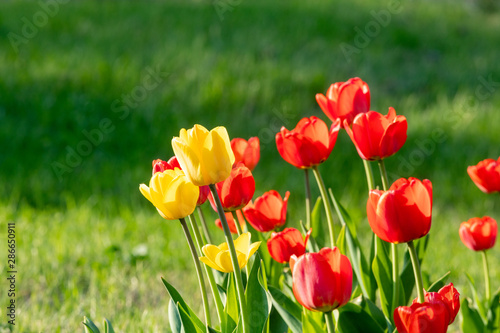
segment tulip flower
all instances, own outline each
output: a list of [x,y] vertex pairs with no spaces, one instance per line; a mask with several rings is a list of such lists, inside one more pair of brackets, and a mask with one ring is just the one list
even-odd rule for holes
[[352,289],[352,267],[348,258],[340,253],[339,249],[335,247],[333,249],[329,248],[323,248],[317,253],[307,253],[299,257],[292,255],[290,259],[290,267],[292,271],[293,292],[298,302],[306,308],[313,311],[329,312],[346,304],[350,300]]
[[200,125],[196,125],[190,130],[181,129],[179,137],[172,138],[172,146],[175,154],[182,169],[186,173],[186,177],[195,185],[200,186],[214,184],[223,181],[230,175],[235,158],[230,145],[229,137],[227,131],[224,127],[217,127],[210,131]]
[[300,231],[294,228],[286,228],[280,232],[273,232],[270,238],[267,242],[267,246],[270,254],[273,259],[278,262],[281,263],[289,262],[292,255],[299,257],[306,253],[306,246],[312,230],[311,228],[308,232],[303,240],[302,236]]
[[359,114],[355,117],[352,125],[352,129],[350,128],[347,120],[344,120],[344,127],[354,144],[361,158],[365,160],[379,160],[393,155],[403,146],[407,138],[407,122],[405,117],[400,115],[396,117],[396,111],[391,106],[386,116],[374,111]]
[[486,216],[482,218],[472,218],[465,222],[462,222],[459,229],[459,234],[462,241],[468,248],[474,251],[481,251],[486,250],[492,248],[495,244],[496,239],[497,235],[497,222],[491,217]]
[[283,127],[280,132],[276,134],[276,142],[278,151],[284,160],[300,169],[309,168],[322,163],[328,158],[335,144],[340,126],[340,120],[334,122],[329,131],[326,124],[319,118],[312,116],[313,117],[301,119],[295,128],[290,131]]
[[193,213],[196,207],[196,203],[199,196],[199,188],[189,181],[182,170],[177,169],[155,173],[152,177],[150,181],[149,187],[144,184],[140,184],[140,192],[155,206],[162,217],[168,220],[174,220],[183,218]]
[[331,85],[326,94],[326,96],[322,94],[316,94],[316,100],[323,111],[328,118],[335,122],[339,118],[341,122],[341,126],[344,126],[345,119],[349,125],[358,114],[368,112],[370,107],[370,93],[368,85],[359,78],[352,78],[345,82],[338,82]]
[[478,163],[477,165],[468,167],[467,171],[470,177],[480,190],[486,193],[500,192],[500,156],[498,160],[490,159],[486,159]]
[[[223,243],[217,246],[210,244],[203,246],[202,251],[205,256],[200,258],[200,261],[217,270],[226,273],[233,272],[233,268],[227,243]],[[246,265],[249,259],[257,250],[260,245],[261,241],[250,244],[251,237],[250,233],[244,233],[234,241],[238,262],[240,269]]]
[[443,333],[447,332],[448,327],[455,319],[460,307],[459,294],[457,290],[453,287],[453,283],[442,288],[437,292],[425,293],[425,302],[421,303],[414,299],[412,306],[401,306],[395,309],[394,314],[394,322],[399,333]]
[[243,210],[245,216],[254,229],[260,232],[267,232],[283,226],[286,222],[287,204],[290,193],[289,191],[285,192],[284,200],[277,191],[271,190],[256,199],[254,203],[250,202]]
[[373,231],[378,237],[387,242],[394,243],[401,243],[408,242],[423,237],[429,232],[431,225],[432,197],[432,183],[428,180],[421,181],[412,177],[408,179],[401,178],[392,184],[388,191],[371,190],[369,194],[369,198],[367,202],[367,213],[370,226]]
[[[255,181],[251,172],[241,161],[240,163],[235,164],[231,172],[229,177],[225,180],[216,184],[216,189],[221,201],[224,211],[228,212],[235,211],[242,208],[248,204],[252,198],[255,191]],[[217,212],[217,208],[212,194],[209,194],[209,200],[213,208]]]
[[[181,169],[180,165],[175,155],[166,162],[160,159],[153,160],[152,164],[153,166],[153,175],[157,172],[162,172],[166,170],[172,170],[176,168]],[[197,202],[198,206],[202,205],[207,199],[210,192],[209,186],[199,186],[199,196]]]
[[260,158],[260,142],[258,137],[252,137],[247,141],[241,138],[235,138],[231,140],[231,147],[233,152],[235,156],[235,163],[239,162],[243,162],[247,168],[253,171],[258,162]]
[[[230,231],[232,234],[236,234],[238,233],[236,225],[236,221],[234,218],[232,213],[230,212],[226,213],[225,212],[226,219],[228,223]],[[218,227],[222,230],[223,230],[222,223],[220,219],[216,219],[215,223],[217,227]],[[243,228],[244,224],[239,221],[238,222]]]

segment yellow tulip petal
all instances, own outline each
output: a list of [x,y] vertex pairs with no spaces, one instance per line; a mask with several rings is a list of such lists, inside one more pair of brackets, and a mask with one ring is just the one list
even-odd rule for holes
[[230,248],[228,248],[228,244],[226,242],[221,244],[217,247],[221,250],[219,251],[226,251]]
[[[206,140],[201,151],[201,157],[205,165],[207,175],[212,181],[213,184],[224,180],[229,177],[235,159],[234,154],[231,149],[229,141],[226,142],[226,139],[229,140],[227,133],[224,128],[225,135],[222,135],[215,129],[211,131]],[[227,149],[229,146],[229,152]]]
[[244,267],[247,263],[248,261],[246,255],[242,253],[237,251],[237,256],[240,269]]
[[251,234],[248,232],[240,235],[234,242],[236,250],[246,255],[248,254],[250,244]]
[[224,271],[221,268],[206,257],[199,257],[200,261],[207,265],[208,266],[219,271]]
[[220,249],[216,246],[211,244],[207,244],[202,247],[202,253],[207,257],[214,262],[215,262],[215,258],[220,251]]
[[235,157],[231,147],[229,136],[226,128],[222,126],[215,127],[212,131],[217,134],[224,143],[225,145],[225,150],[228,154],[228,157],[230,161],[231,166],[233,165],[235,161]]
[[175,137],[172,140],[172,146],[176,157],[180,165],[186,176],[194,185],[198,186],[209,185],[209,183],[206,183],[202,169],[202,162],[204,162],[200,157],[198,152],[193,148],[195,147],[189,145],[184,141],[179,138]]
[[223,270],[220,270],[227,273],[232,272],[233,272],[233,269],[229,251],[222,251],[217,254],[217,255],[215,259],[215,263]]
[[252,244],[251,244],[249,252],[247,255],[247,260],[257,251],[261,243],[261,241],[257,242],[256,242]]
[[139,188],[142,195],[152,203],[153,203],[153,200],[152,200],[149,187],[144,184],[141,184]]

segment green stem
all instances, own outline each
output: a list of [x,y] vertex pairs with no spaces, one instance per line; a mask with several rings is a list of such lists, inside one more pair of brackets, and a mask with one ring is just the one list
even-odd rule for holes
[[[398,305],[399,295],[399,260],[396,246],[398,245],[391,243],[392,279],[393,284],[392,307],[394,308]],[[389,187],[388,177],[384,161],[381,158],[378,162],[384,191],[387,191]]]
[[484,250],[482,251],[483,263],[483,267],[485,279],[485,292],[486,302],[489,308],[490,296],[491,298],[490,289],[491,291],[490,286],[489,269],[487,259],[487,255],[486,250]]
[[375,187],[375,186],[373,173],[370,162],[366,160],[363,159],[363,163],[367,180],[368,189],[369,191],[376,188]]
[[422,275],[420,267],[419,261],[415,247],[413,241],[411,241],[407,243],[412,264],[414,271],[415,279],[416,283],[416,287],[418,295],[418,299],[419,303],[423,303],[425,300],[423,285]]
[[334,224],[332,210],[329,199],[327,193],[326,188],[317,166],[313,166],[312,169],[319,187],[321,196],[323,201],[326,214],[330,233],[331,243],[332,248],[335,247],[335,243]]
[[[248,232],[248,229],[247,224],[249,223],[246,219],[245,215],[243,211],[243,209],[240,209],[239,211],[241,216],[244,223],[243,222],[244,227],[243,231],[246,232]],[[238,222],[240,222],[239,219],[239,217],[237,213],[236,212],[237,219],[238,217]]]
[[311,194],[309,178],[309,169],[305,168],[307,169],[304,169],[305,173],[305,195],[306,215],[306,228],[307,230],[311,228]]
[[234,276],[236,281],[236,287],[237,291],[243,328],[243,332],[246,333],[248,332],[248,322],[247,317],[246,304],[242,279],[236,252],[234,244],[232,237],[224,212],[219,196],[217,192],[214,184],[210,184],[209,186],[217,207],[218,212],[224,232],[229,251],[232,264],[234,272]]
[[207,296],[206,289],[201,269],[201,265],[199,259],[195,246],[188,227],[184,218],[181,218],[180,221],[187,241],[190,249],[195,266],[197,275],[202,297],[205,315],[206,325],[209,326],[211,325],[210,314],[209,306]]
[[324,313],[325,317],[325,320],[327,325],[327,329],[328,333],[334,333],[335,331],[335,327],[333,315],[333,311],[329,311]]
[[379,160],[378,163],[380,171],[383,187],[384,191],[387,191],[389,187],[387,174],[385,164],[383,160]]
[[[210,286],[214,299],[216,307],[218,319],[222,326],[223,321],[224,317],[223,313],[224,309],[217,287],[214,277],[212,269],[203,264],[205,272],[208,277]],[[199,252],[202,253],[201,249],[203,245],[202,236],[199,230],[194,214],[192,214],[188,217],[190,222],[190,223],[194,233],[194,236]]]
[[238,220],[237,215],[235,219],[234,213],[233,215],[232,211],[231,214],[233,218],[234,223],[237,231],[238,236],[240,236],[242,234],[242,230],[241,226],[239,222],[239,218]]
[[208,244],[213,244],[212,241],[210,233],[204,217],[203,211],[201,208],[201,206],[197,206],[198,215],[199,215],[204,233],[204,235]]

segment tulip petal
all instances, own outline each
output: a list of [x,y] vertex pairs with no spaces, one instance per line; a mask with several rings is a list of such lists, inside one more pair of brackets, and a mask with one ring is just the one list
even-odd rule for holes
[[151,196],[149,187],[144,184],[141,184],[139,188],[141,193],[142,193],[144,197],[152,203],[154,204]]
[[249,251],[247,255],[247,261],[258,249],[260,247],[261,241],[257,241],[259,242],[252,243],[250,247]]
[[240,235],[234,242],[234,243],[236,250],[246,255],[248,254],[250,245],[251,234],[248,232]]

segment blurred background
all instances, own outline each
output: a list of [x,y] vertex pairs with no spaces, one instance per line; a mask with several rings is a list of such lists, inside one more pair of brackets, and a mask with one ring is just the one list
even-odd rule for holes
[[[280,158],[273,137],[283,125],[291,130],[302,117],[315,115],[330,123],[315,101],[315,93],[325,93],[330,84],[358,76],[370,85],[372,109],[385,114],[390,105],[409,120],[408,140],[399,153],[385,161],[391,180],[411,176],[430,179],[434,187],[434,207],[429,249],[422,267],[433,281],[448,271],[463,296],[472,296],[464,274],[468,271],[481,286],[482,278],[479,255],[467,249],[458,238],[458,224],[472,217],[488,215],[500,220],[500,195],[484,195],[467,176],[466,167],[500,155],[500,19],[499,4],[493,0],[457,1],[396,0],[308,1],[219,0],[207,1],[65,1],[61,0],[7,1],[0,4],[0,222],[16,222],[18,254],[17,328],[19,332],[74,332],[84,329],[81,324],[84,314],[99,322],[106,316],[120,332],[163,332],[169,329],[167,317],[168,297],[160,280],[161,275],[177,287],[194,308],[200,311],[194,269],[178,222],[162,220],[150,203],[138,192],[139,183],[149,183],[152,159],[172,157],[171,138],[197,122],[209,128],[225,125],[231,137],[260,137],[262,158],[254,172],[257,196],[268,190],[291,191],[287,226],[296,226],[304,217],[303,174]],[[361,239],[368,243],[371,234],[366,219],[366,182],[362,164],[348,136],[342,131],[331,156],[320,168],[327,186],[331,187],[358,225]],[[490,251],[493,290],[500,287],[499,250]],[[224,237],[213,224],[216,215],[208,206],[203,208],[219,241]],[[0,314],[4,322],[7,296],[0,292]],[[0,238],[6,239],[7,227],[1,227]],[[313,185],[313,195],[320,195]],[[2,262],[1,277],[6,270]]]

